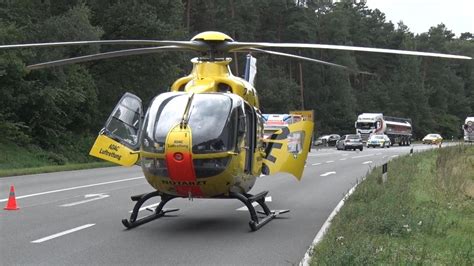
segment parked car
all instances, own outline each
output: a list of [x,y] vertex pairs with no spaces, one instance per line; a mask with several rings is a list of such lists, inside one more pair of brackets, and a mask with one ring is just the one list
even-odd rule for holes
[[329,135],[325,135],[318,138],[313,144],[316,146],[322,145],[323,146],[335,146],[337,141],[340,139],[340,135],[336,134],[333,134]]
[[337,150],[345,150],[350,149],[354,150],[359,149],[361,152],[363,149],[363,143],[361,138],[359,134],[348,134],[350,135],[345,135],[341,137],[339,141],[337,141],[336,146]]
[[367,141],[367,147],[379,147],[384,148],[384,147],[388,148],[391,146],[391,142],[388,136],[384,134],[377,135],[373,134],[375,135],[371,135]]
[[427,134],[422,140],[423,144],[440,144],[443,140],[443,139],[440,134]]

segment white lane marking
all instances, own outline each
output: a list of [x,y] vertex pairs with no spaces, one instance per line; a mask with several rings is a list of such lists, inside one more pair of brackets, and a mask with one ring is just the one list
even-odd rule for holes
[[[110,184],[122,182],[130,181],[143,178],[145,176],[138,176],[140,177],[136,177],[118,180],[105,182],[80,186],[67,188],[37,193],[26,195],[21,196],[17,196],[16,199],[20,199],[25,198],[37,196],[49,194],[60,192],[73,190],[97,186]],[[1,199],[0,202],[5,202],[9,199],[7,198],[3,199]]]
[[84,229],[96,225],[94,224],[87,224],[82,226],[81,226],[68,230],[42,238],[37,240],[31,241],[31,243],[40,243],[59,237],[68,234]]
[[367,154],[369,155],[365,155],[350,157],[354,159],[356,158],[360,158],[372,156],[375,154]]
[[[88,200],[84,200],[76,202],[60,205],[62,207],[69,207],[81,204],[106,198],[111,196],[103,193],[99,193],[101,194],[88,194],[84,196],[86,199]],[[91,198],[89,199],[86,198]]]
[[[235,210],[240,211],[246,211],[248,210],[247,206],[242,206],[244,207],[241,207]],[[265,202],[270,202],[272,201],[272,197],[271,196],[267,196],[266,198],[265,196]],[[257,202],[253,202],[252,204],[255,208],[258,204]]]
[[383,154],[381,153],[377,153],[374,155],[378,155],[376,156]]
[[309,157],[315,157],[324,156],[328,155],[339,154],[339,152],[335,152],[331,153],[326,153],[322,154],[318,153],[314,154],[308,154]]
[[338,159],[341,161],[347,160],[347,158],[341,158],[343,159]]
[[365,162],[361,163],[363,164],[369,164],[373,162],[374,161],[367,161]]
[[331,161],[326,161],[326,163],[333,163],[335,161],[329,160]]
[[392,158],[400,156],[398,155],[393,155],[389,157],[391,157]]
[[314,166],[322,164],[320,163],[315,163],[311,165],[313,165]]
[[[148,205],[140,208],[139,211],[139,212],[144,210],[146,209],[150,209],[154,210],[153,208],[159,205],[159,203],[155,203],[155,204]],[[134,211],[132,210],[130,211],[128,212],[131,213]]]
[[327,172],[323,174],[319,175],[322,176],[326,176],[334,174],[336,174],[336,172],[334,171],[330,171],[332,172]]

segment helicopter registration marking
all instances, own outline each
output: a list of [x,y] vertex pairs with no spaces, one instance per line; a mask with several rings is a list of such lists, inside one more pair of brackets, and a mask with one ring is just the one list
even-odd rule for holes
[[[241,207],[235,210],[240,211],[246,211],[249,209],[245,206]],[[270,202],[272,201],[272,197],[270,196],[266,197],[265,198],[265,202]],[[253,202],[252,204],[255,208],[258,204],[257,202]]]

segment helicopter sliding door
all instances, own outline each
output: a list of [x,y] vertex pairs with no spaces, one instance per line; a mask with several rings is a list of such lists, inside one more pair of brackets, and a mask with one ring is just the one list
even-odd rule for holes
[[133,94],[129,93],[125,93],[120,100],[109,117],[104,127],[100,132],[89,154],[98,158],[124,166],[129,166],[133,165],[138,161],[139,157],[138,151],[139,147],[139,137],[141,130],[143,111],[141,99]]
[[307,157],[310,147],[313,128],[313,122],[307,121],[302,121],[290,125],[277,131],[267,139],[263,140],[267,145],[265,150],[266,156],[263,161],[264,165],[262,172],[267,175],[279,172],[285,172],[293,175],[299,180],[301,179]]

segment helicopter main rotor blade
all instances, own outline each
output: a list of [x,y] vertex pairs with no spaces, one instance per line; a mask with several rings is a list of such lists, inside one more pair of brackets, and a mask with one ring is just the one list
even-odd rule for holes
[[[95,54],[77,57],[46,62],[27,66],[27,69],[32,70],[41,69],[51,67],[73,64],[83,62],[105,59],[112,58],[134,55],[148,54],[160,52],[165,51],[183,51],[183,48],[178,46],[164,46],[160,47],[156,47],[142,48],[122,50],[115,51]],[[193,51],[192,49],[187,51]]]
[[165,46],[174,46],[185,49],[189,49],[199,51],[205,51],[208,49],[208,45],[200,41],[173,41],[145,40],[95,40],[93,41],[82,41],[60,42],[38,43],[22,44],[4,45],[0,45],[0,49],[17,48],[47,47],[63,46],[86,45],[93,45],[97,44],[102,45],[142,45]]
[[349,71],[357,73],[371,75],[375,75],[375,74],[368,72],[361,71],[345,66],[316,59],[302,56],[285,53],[273,51],[259,49],[257,48],[252,48],[247,50],[248,51],[258,52],[276,55],[292,58],[309,61],[318,63],[326,65],[343,69]]
[[234,52],[241,50],[253,48],[298,48],[321,49],[341,50],[348,51],[360,51],[367,52],[386,53],[390,54],[411,55],[433,57],[447,58],[460,59],[472,59],[471,57],[458,55],[446,54],[439,53],[423,52],[404,50],[387,49],[379,48],[364,47],[350,46],[336,45],[316,44],[294,43],[278,43],[256,42],[228,42],[223,44],[220,48],[225,51]]

